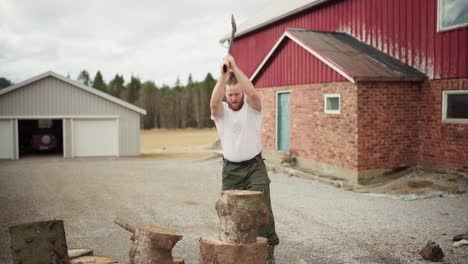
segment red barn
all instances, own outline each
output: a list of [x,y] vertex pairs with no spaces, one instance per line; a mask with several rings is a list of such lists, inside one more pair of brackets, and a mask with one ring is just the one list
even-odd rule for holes
[[277,0],[239,27],[232,53],[237,63],[251,79],[263,97],[263,141],[265,150],[278,150],[289,151],[298,158],[299,165],[323,174],[328,174],[363,183],[370,178],[407,167],[418,167],[435,170],[468,172],[468,4],[466,0],[303,0],[287,1]]

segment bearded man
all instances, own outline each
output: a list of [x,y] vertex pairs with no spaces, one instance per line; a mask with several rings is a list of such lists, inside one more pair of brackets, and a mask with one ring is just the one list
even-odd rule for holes
[[[268,224],[259,229],[259,235],[268,239],[269,249],[268,255],[269,263],[275,263],[273,252],[275,246],[279,244],[279,239],[276,232],[270,197],[270,181],[262,155],[262,141],[261,137],[262,123],[262,107],[261,98],[251,82],[236,64],[234,58],[228,53],[225,57],[220,69],[220,77],[213,91],[210,102],[211,118],[215,123],[220,140],[223,152],[222,190],[249,190],[262,192],[264,201],[268,208],[269,219]],[[223,71],[223,65],[227,66],[227,72]],[[227,102],[223,102],[224,95]]]

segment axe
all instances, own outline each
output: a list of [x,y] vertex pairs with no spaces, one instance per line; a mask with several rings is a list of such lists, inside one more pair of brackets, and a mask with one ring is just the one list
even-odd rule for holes
[[[235,34],[237,29],[236,23],[233,15],[231,15],[231,23],[232,27],[231,36],[229,41],[228,52],[229,53],[231,52],[234,41]],[[228,67],[225,63],[223,66],[223,72],[226,73],[227,71],[227,67]]]

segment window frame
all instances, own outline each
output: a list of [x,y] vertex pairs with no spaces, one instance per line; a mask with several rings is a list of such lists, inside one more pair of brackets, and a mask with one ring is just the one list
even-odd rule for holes
[[441,32],[448,31],[460,28],[466,27],[468,26],[468,22],[467,22],[460,24],[454,25],[447,27],[443,27],[442,23],[443,13],[443,1],[445,0],[438,0],[437,3],[437,32]]
[[[332,114],[339,115],[341,112],[341,98],[340,94],[324,94],[324,113],[328,114]],[[338,110],[327,110],[327,99],[330,98],[338,98]]]
[[442,91],[442,123],[453,123],[464,124],[468,124],[468,118],[447,118],[447,110],[448,102],[447,104],[448,96],[448,95],[453,94],[468,94],[468,90],[445,90],[447,91]]

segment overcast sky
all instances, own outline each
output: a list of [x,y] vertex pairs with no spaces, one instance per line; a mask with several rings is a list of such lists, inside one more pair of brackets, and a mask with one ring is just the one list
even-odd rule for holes
[[219,65],[227,49],[219,45],[219,39],[230,32],[230,16],[233,12],[239,24],[265,7],[269,0],[176,0],[172,1],[154,0],[131,1],[115,0],[0,0],[0,77],[4,77],[16,83],[50,70],[66,76],[69,72],[74,80],[82,69],[87,69],[93,78],[98,68],[102,72],[107,83],[116,73],[123,74],[127,82],[132,73],[144,80],[153,80],[159,85],[164,83],[172,85],[179,75],[184,84],[190,72],[195,80],[202,80],[209,71],[217,78]]

